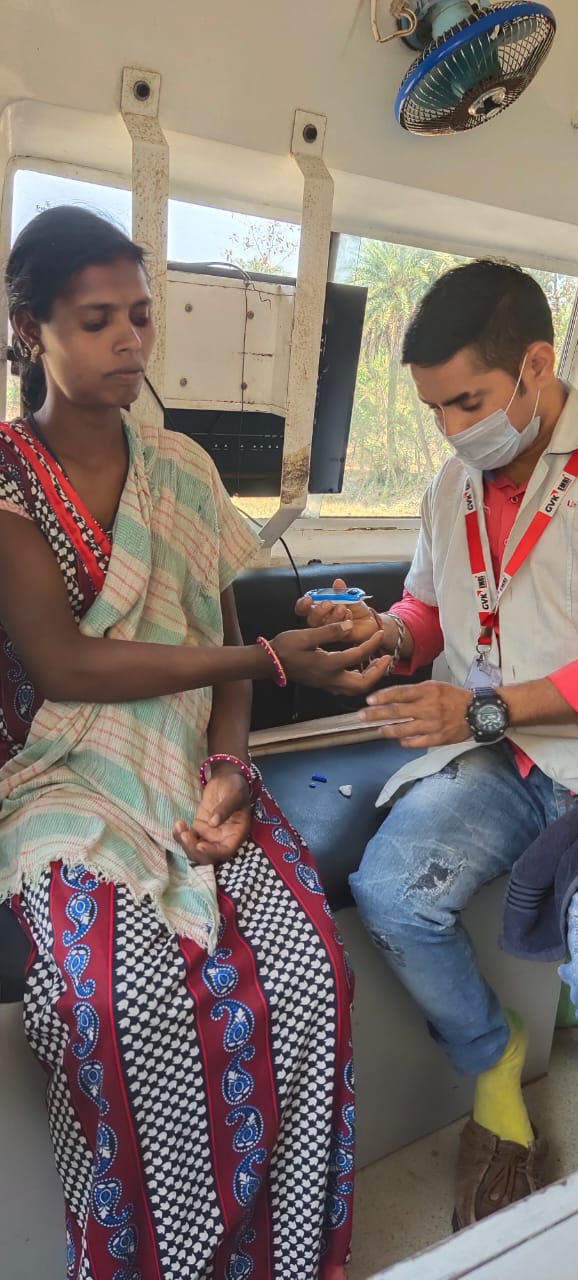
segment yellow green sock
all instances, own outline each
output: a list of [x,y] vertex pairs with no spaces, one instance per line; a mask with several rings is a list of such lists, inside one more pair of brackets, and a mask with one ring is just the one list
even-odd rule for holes
[[521,1021],[516,1014],[508,1012],[507,1016],[511,1031],[510,1039],[502,1056],[494,1066],[477,1077],[473,1114],[476,1122],[496,1134],[501,1139],[515,1142],[528,1147],[534,1139],[534,1133],[522,1095],[521,1078],[527,1050],[527,1034]]

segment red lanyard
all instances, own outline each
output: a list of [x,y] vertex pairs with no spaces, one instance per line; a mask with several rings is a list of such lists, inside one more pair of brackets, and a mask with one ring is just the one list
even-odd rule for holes
[[464,502],[466,529],[471,571],[480,624],[480,634],[478,640],[478,649],[490,648],[496,627],[500,601],[512,578],[529,556],[558,510],[562,498],[569,490],[578,476],[578,450],[576,450],[565,465],[556,484],[549,492],[543,504],[532,520],[527,530],[502,571],[494,605],[490,605],[490,590],[487,570],[482,545],[478,515],[469,477],[464,490]]

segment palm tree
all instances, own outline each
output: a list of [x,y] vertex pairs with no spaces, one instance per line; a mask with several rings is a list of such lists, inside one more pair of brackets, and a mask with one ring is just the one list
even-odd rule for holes
[[[451,255],[374,240],[361,240],[356,259],[349,248],[345,273],[341,267],[340,278],[369,288],[343,496],[346,501],[381,510],[401,505],[409,512],[417,512],[420,496],[447,452],[441,438],[418,399],[412,379],[400,363],[404,331],[420,299],[439,275],[466,259]],[[557,348],[560,352],[576,295],[576,278],[537,270],[531,272],[548,296],[553,315]]]
[[[400,453],[399,431],[402,418],[400,400],[403,386],[403,399],[410,402],[414,428],[417,432],[428,471],[434,470],[431,450],[427,440],[423,415],[411,383],[400,364],[403,335],[414,310],[426,290],[442,272],[457,264],[460,259],[443,254],[375,240],[364,240],[356,267],[354,282],[368,286],[369,291],[360,364],[365,369],[364,394],[377,405],[387,390],[380,428],[385,438],[385,459],[378,469],[389,487],[397,483],[403,462]],[[384,355],[386,387],[380,387],[381,395],[371,386],[373,370],[381,382],[384,376]]]

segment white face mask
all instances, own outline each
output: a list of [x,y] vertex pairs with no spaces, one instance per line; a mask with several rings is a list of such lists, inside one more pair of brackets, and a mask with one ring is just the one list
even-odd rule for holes
[[505,467],[534,443],[540,430],[541,420],[536,414],[540,396],[539,391],[531,420],[522,431],[518,431],[512,424],[508,416],[508,411],[519,389],[527,357],[525,357],[515,389],[506,408],[497,410],[479,422],[457,434],[446,438],[455,452],[466,465],[484,471],[490,471]]

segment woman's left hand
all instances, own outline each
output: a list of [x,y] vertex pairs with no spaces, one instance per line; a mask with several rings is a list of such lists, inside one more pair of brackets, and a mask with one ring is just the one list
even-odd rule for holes
[[183,820],[178,821],[173,828],[173,835],[192,862],[205,865],[228,860],[234,856],[249,835],[251,819],[251,803],[248,783],[237,769],[216,771],[203,790],[202,798],[193,822],[190,826]]

